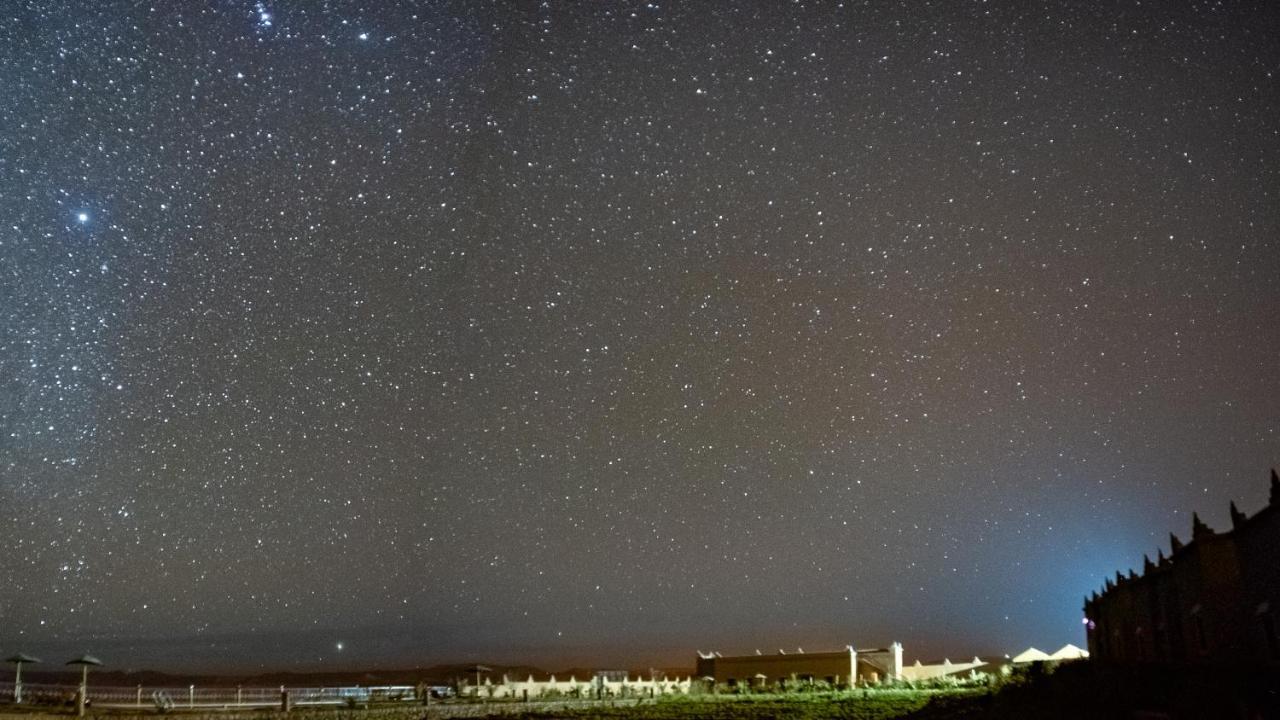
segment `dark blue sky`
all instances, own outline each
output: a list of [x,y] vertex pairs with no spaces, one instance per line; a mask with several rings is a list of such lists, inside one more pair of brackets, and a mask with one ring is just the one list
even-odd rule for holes
[[0,530],[0,652],[96,652],[113,666],[170,669],[405,665],[464,659],[555,664],[691,664],[694,650],[906,645],[908,660],[1079,644],[1082,596],[1190,526],[1191,510],[1222,528],[1230,498],[1251,513],[1265,503],[1267,467],[1279,464],[1280,189],[1280,14],[1272,3],[1115,4],[1105,9],[1049,3],[215,3],[16,3],[0,12]]

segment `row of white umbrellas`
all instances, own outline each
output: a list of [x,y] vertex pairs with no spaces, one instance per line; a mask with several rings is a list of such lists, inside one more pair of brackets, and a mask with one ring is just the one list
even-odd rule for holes
[[[16,665],[14,688],[14,703],[22,703],[21,673],[23,664],[31,664],[43,662],[41,660],[24,653],[18,653],[5,660]],[[79,657],[66,662],[66,665],[78,665],[82,667],[81,689],[83,690],[87,684],[88,667],[93,666],[101,666],[103,662],[91,655],[85,654]]]

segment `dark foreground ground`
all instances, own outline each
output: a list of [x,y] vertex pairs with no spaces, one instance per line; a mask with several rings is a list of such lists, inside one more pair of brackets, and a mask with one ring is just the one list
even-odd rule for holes
[[[1022,720],[1026,719],[1171,720],[1280,720],[1280,666],[1261,668],[1215,667],[1175,668],[1119,668],[1079,662],[1053,670],[1041,667],[989,687],[922,690],[909,688],[862,690],[814,694],[671,697],[645,700],[460,703],[353,710],[299,710],[286,716],[276,711],[228,713],[170,713],[177,720],[393,720],[445,720],[451,718],[489,718],[504,720],[547,720],[563,718],[631,720],[763,720],[774,718],[865,720]],[[0,706],[0,720],[65,720],[69,714],[22,713]],[[89,713],[108,720],[157,720],[157,714]]]
[[1026,718],[1057,720],[1081,718],[1105,720],[1280,720],[1280,667],[1236,667],[1214,666],[1182,667],[1108,667],[1090,663],[1069,664],[1049,673],[1038,670],[986,693],[935,697],[918,710],[900,716],[905,720],[1008,720]]
[[937,691],[887,690],[858,691],[812,696],[759,696],[743,698],[688,698],[634,706],[565,708],[557,710],[530,709],[517,717],[533,720],[556,718],[605,718],[645,720],[691,720],[698,717],[729,720],[762,720],[773,718],[880,720],[1280,720],[1280,666],[1257,668],[1200,666],[1192,668],[1158,667],[1122,668],[1080,663],[1053,669],[1039,667],[991,687]]

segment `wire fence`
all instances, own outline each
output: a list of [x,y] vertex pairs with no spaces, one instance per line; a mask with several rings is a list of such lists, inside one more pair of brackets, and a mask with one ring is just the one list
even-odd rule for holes
[[[265,688],[261,687],[159,687],[149,686],[117,687],[89,685],[86,692],[87,704],[92,707],[166,710],[177,709],[223,709],[281,707],[332,706],[359,706],[372,704],[411,703],[420,700],[414,686],[294,687]],[[30,683],[22,683],[20,701],[25,705],[50,707],[55,706],[74,705],[79,686]],[[16,702],[15,687],[0,687],[0,703]]]

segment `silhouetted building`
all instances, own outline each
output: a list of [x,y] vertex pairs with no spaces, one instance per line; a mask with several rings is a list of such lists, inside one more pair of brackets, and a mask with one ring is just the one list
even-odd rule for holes
[[1280,611],[1280,480],[1272,469],[1269,505],[1250,518],[1230,504],[1231,531],[1216,533],[1193,514],[1192,540],[1185,545],[1171,533],[1171,554],[1167,557],[1160,551],[1155,562],[1144,556],[1143,574],[1117,572],[1115,580],[1108,579],[1101,594],[1094,592],[1084,603],[1090,657],[1097,660],[1127,662],[1280,661],[1277,615]]

